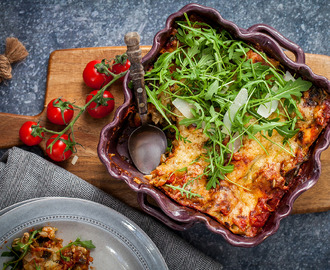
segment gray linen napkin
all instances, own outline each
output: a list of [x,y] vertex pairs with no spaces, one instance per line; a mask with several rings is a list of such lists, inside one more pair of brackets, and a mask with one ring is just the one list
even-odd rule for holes
[[114,198],[85,181],[72,174],[60,167],[42,158],[35,154],[28,152],[16,147],[14,147],[6,152],[0,160],[0,188],[1,192],[0,203],[0,210],[15,203],[23,201],[28,199],[42,197],[71,197],[84,199],[103,204],[121,213],[134,222],[147,233],[159,249],[168,265],[169,269],[222,269],[222,266],[190,245],[164,225],[148,215],[139,212],[135,210]]

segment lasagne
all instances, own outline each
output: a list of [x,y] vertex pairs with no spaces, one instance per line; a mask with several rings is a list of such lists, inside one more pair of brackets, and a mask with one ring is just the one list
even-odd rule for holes
[[300,165],[309,158],[310,150],[316,140],[329,121],[330,113],[329,95],[325,90],[317,88],[307,81],[286,69],[277,61],[270,57],[257,46],[235,39],[225,30],[212,27],[198,18],[186,16],[185,20],[176,22],[173,32],[154,63],[148,67],[145,76],[150,121],[163,128],[167,133],[169,146],[158,167],[144,178],[152,184],[180,204],[197,210],[210,216],[234,233],[250,237],[256,236],[262,229],[270,215],[277,207],[284,194],[293,184],[299,173]]

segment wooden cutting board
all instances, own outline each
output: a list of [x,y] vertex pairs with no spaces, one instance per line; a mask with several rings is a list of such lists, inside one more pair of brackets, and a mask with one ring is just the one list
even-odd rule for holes
[[[53,98],[62,97],[79,105],[84,105],[86,96],[92,89],[88,88],[84,83],[82,77],[82,73],[85,66],[89,61],[96,59],[110,59],[126,51],[126,47],[101,47],[99,48],[89,48],[58,50],[51,53],[49,61],[48,75],[45,98],[45,106],[43,111],[39,114],[35,116],[29,116],[0,113],[0,128],[1,132],[0,141],[0,148],[8,148],[22,144],[19,139],[18,134],[19,128],[24,122],[29,120],[40,121],[40,124],[50,129],[57,129],[59,128],[49,123],[46,118],[46,106]],[[97,146],[99,138],[99,134],[103,126],[112,121],[114,113],[103,119],[93,119],[86,113],[81,116],[76,123],[74,128],[76,141],[80,143],[83,147],[77,146],[78,150],[77,154],[78,160],[75,165],[71,165],[72,157],[67,161],[57,164],[122,201],[134,207],[138,208],[136,193],[130,190],[124,182],[110,178],[104,166],[100,161],[97,154]],[[330,181],[327,176],[330,174],[330,150],[326,150],[321,156],[322,166],[322,172],[321,177],[316,185],[298,198],[295,203],[293,213],[301,213],[325,211],[330,209],[330,192],[329,185]],[[306,54],[306,62],[312,69],[317,74],[330,78],[330,57],[322,55]],[[116,108],[123,103],[122,85],[117,81],[110,89],[115,98],[115,104]],[[142,46],[142,53],[145,54],[150,50],[150,46]],[[45,151],[45,139],[40,146]]]

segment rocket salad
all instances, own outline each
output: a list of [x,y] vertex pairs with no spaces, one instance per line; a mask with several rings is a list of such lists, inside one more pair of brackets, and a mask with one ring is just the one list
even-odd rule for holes
[[[179,21],[177,31],[173,37],[175,47],[161,54],[152,68],[145,75],[147,93],[149,102],[153,104],[165,120],[168,128],[175,129],[177,139],[181,136],[178,129],[172,119],[171,115],[177,117],[173,109],[178,101],[182,105],[176,107],[185,116],[178,124],[187,126],[194,125],[198,128],[202,128],[204,133],[210,139],[206,142],[208,167],[203,171],[208,177],[207,189],[216,187],[220,179],[226,179],[225,174],[232,172],[235,167],[230,163],[236,148],[232,145],[240,146],[243,135],[255,140],[262,145],[254,135],[260,132],[264,138],[271,140],[267,135],[271,136],[274,130],[283,136],[283,144],[278,146],[288,151],[283,145],[299,131],[294,126],[301,116],[297,104],[303,92],[308,90],[312,84],[299,78],[288,80],[278,62],[268,58],[265,54],[246,42],[234,39],[228,31],[215,29],[203,22],[193,21],[186,16],[186,21]],[[261,61],[254,61],[254,57],[258,57]]]

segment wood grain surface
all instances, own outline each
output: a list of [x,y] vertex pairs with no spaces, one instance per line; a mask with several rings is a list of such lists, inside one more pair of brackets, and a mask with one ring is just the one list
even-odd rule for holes
[[[126,47],[101,47],[99,48],[92,48],[70,49],[54,51],[50,56],[44,110],[39,114],[35,116],[27,116],[4,113],[0,113],[0,128],[1,132],[0,143],[0,148],[8,148],[22,144],[19,139],[18,132],[21,125],[26,121],[31,120],[40,121],[40,124],[50,129],[59,130],[59,127],[53,125],[48,122],[46,118],[46,106],[53,98],[62,97],[75,103],[82,106],[85,104],[86,95],[92,90],[85,85],[82,78],[82,73],[85,66],[89,61],[96,59],[110,59],[125,52]],[[76,141],[80,143],[83,147],[77,146],[78,150],[77,154],[78,160],[75,165],[71,165],[72,157],[67,161],[57,164],[122,201],[133,207],[138,208],[136,192],[131,191],[124,182],[111,178],[107,172],[104,165],[100,161],[97,154],[97,146],[100,132],[103,126],[112,121],[114,112],[107,117],[102,119],[93,119],[86,112],[81,116],[76,123],[74,128]],[[322,163],[322,174],[317,184],[298,198],[294,205],[293,213],[301,213],[325,211],[330,209],[330,197],[329,180],[328,176],[330,173],[330,151],[329,149],[322,153],[321,159]],[[330,57],[322,55],[306,54],[306,62],[312,69],[317,74],[330,78]],[[123,103],[122,87],[120,82],[116,82],[110,89],[115,98],[115,104],[116,108]],[[149,51],[150,46],[141,46],[143,55]],[[45,151],[45,139],[40,146]]]

